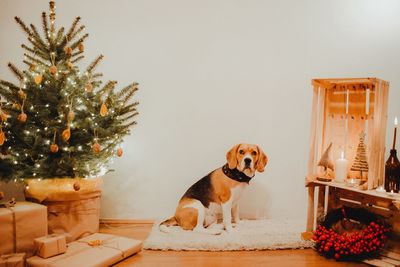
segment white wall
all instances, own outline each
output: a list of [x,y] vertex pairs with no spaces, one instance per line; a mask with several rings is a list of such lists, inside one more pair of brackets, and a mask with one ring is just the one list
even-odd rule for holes
[[[91,36],[86,43],[87,63],[99,53],[107,55],[101,68],[107,79],[117,79],[121,86],[133,80],[140,82],[140,91],[136,98],[141,101],[139,123],[132,135],[126,138],[124,156],[112,166],[117,170],[108,176],[105,182],[102,216],[109,218],[157,218],[172,215],[179,198],[191,184],[210,171],[224,164],[226,151],[239,142],[258,143],[271,158],[265,173],[257,175],[242,203],[242,210],[249,214],[266,217],[306,218],[306,192],[303,183],[307,163],[311,105],[311,92],[310,79],[318,77],[362,77],[375,76],[391,82],[389,121],[396,115],[400,116],[400,15],[400,2],[395,0],[281,1],[211,0],[195,1],[177,0],[97,1],[59,0],[57,4],[58,25],[69,26],[74,16],[80,15]],[[25,37],[13,21],[13,15],[19,15],[26,21],[40,25],[40,12],[47,9],[47,1],[17,0],[0,0],[0,77],[12,79],[6,67],[8,61],[21,62],[23,58],[19,45]],[[392,129],[387,138],[392,137]]]

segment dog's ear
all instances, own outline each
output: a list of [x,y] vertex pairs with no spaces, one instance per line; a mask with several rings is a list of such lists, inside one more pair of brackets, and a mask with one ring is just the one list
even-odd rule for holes
[[263,172],[268,161],[268,158],[259,146],[257,146],[258,152],[258,158],[256,164],[256,170],[259,172]]
[[228,165],[230,169],[234,169],[236,168],[238,163],[237,161],[237,157],[236,157],[238,149],[241,144],[236,144],[232,149],[227,152],[226,157],[228,164]]

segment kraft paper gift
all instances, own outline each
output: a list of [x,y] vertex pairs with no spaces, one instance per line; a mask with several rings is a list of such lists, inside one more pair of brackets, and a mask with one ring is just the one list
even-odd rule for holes
[[25,253],[16,253],[12,254],[4,255],[0,256],[0,267],[24,267],[25,263]]
[[69,243],[66,253],[60,255],[45,259],[36,256],[32,257],[27,260],[30,267],[69,267],[74,266],[97,267],[103,267],[110,266],[140,251],[142,247],[142,241],[133,239],[106,234],[97,233],[82,239]]
[[34,240],[35,245],[36,249],[36,255],[37,255],[43,258],[47,258],[64,253],[66,252],[67,248],[66,239],[64,235],[53,234],[47,236],[41,237]]
[[47,235],[48,231],[47,216],[47,208],[44,206],[39,204],[28,202],[18,202],[12,207],[0,207],[0,255],[19,252],[23,252],[27,254],[27,256],[33,255],[35,250],[34,239],[40,237]]
[[[26,192],[27,198],[32,198],[47,206],[48,210],[48,222],[50,234],[65,234],[68,243],[88,235],[99,232],[99,226],[101,191],[102,179],[98,178],[94,179],[77,179],[59,178],[61,179],[31,180],[27,182],[29,186]],[[81,188],[77,191],[74,188],[74,184],[78,182]]]

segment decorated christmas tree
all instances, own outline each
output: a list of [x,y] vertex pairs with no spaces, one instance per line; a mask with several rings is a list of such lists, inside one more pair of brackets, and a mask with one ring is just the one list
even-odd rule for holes
[[85,26],[79,26],[80,18],[76,17],[68,31],[63,27],[56,29],[55,3],[51,0],[49,17],[44,11],[42,17],[43,37],[32,23],[28,26],[18,17],[14,18],[27,35],[28,45],[23,44],[25,60],[22,62],[27,65],[27,69],[22,71],[10,62],[9,67],[17,79],[16,83],[0,80],[0,179],[48,178],[63,177],[93,177],[101,175],[108,171],[108,164],[113,157],[122,155],[121,143],[124,136],[129,134],[131,126],[135,124],[137,102],[131,101],[137,89],[138,83],[133,83],[118,91],[115,90],[117,81],[109,81],[103,85],[101,80],[102,74],[94,71],[103,58],[100,54],[85,70],[80,71],[77,63],[84,58],[84,42],[89,34],[83,34]]
[[363,177],[363,172],[368,172],[368,165],[366,153],[366,147],[364,142],[365,138],[365,133],[363,132],[361,132],[358,145],[356,155],[353,164],[351,168],[352,171],[360,171],[361,175],[361,180],[365,180]]

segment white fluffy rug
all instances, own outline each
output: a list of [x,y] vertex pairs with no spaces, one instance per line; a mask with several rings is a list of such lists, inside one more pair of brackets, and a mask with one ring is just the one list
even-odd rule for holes
[[312,246],[312,242],[301,240],[301,233],[305,230],[304,222],[285,220],[275,220],[270,219],[266,220],[243,220],[240,225],[233,233],[229,234],[224,231],[221,235],[210,235],[189,231],[185,231],[178,226],[170,227],[170,233],[160,232],[156,223],[144,245],[144,249],[155,250],[174,250],[178,251],[185,250],[218,251],[249,250],[265,250],[288,249],[308,248]]

